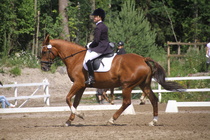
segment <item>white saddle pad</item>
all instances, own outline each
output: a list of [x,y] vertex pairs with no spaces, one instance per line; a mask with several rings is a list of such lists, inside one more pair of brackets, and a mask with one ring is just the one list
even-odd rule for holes
[[[114,58],[116,55],[116,53],[113,53],[115,54],[111,57],[105,58],[102,59],[102,62],[97,70],[94,70],[94,72],[106,72],[110,70],[111,68],[112,62]],[[83,68],[84,66],[85,70],[88,70],[85,62],[85,58],[83,62]]]

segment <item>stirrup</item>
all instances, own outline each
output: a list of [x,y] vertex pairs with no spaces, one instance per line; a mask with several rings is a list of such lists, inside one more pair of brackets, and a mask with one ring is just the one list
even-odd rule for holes
[[90,85],[95,83],[95,81],[93,77],[89,77],[87,81],[85,81],[85,85],[86,84]]

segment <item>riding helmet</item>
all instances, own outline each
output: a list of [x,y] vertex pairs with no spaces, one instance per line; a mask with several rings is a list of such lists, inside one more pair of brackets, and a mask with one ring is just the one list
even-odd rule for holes
[[119,43],[118,41],[118,46],[124,46],[124,44],[121,40]]
[[104,21],[105,17],[105,11],[103,9],[99,8],[95,10],[92,14],[92,15],[99,16],[103,19],[101,20]]

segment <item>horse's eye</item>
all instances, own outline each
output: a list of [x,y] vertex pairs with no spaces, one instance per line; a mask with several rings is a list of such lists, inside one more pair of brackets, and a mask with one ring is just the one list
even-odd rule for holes
[[42,54],[45,55],[46,53],[48,53],[43,51]]

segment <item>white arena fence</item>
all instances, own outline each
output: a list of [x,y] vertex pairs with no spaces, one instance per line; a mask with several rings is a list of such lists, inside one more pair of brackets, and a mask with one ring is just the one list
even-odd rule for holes
[[[210,79],[210,76],[201,76],[199,77],[170,77],[166,78],[166,81],[176,81],[191,80],[205,80]],[[165,93],[174,92],[176,91],[170,91],[163,89],[162,89],[161,85],[157,83],[153,78],[152,81],[158,84],[158,89],[152,89],[154,93],[158,93],[159,102],[161,102],[162,98],[162,94],[160,93]],[[186,89],[185,93],[186,92],[210,92],[210,88],[199,88],[194,89]],[[95,91],[86,91],[88,92],[84,92],[84,94],[94,94],[97,92]],[[115,89],[114,94],[122,94],[122,90],[116,90]],[[132,90],[132,93],[142,93],[142,90]],[[110,94],[110,91],[107,91],[108,94]]]
[[[49,83],[47,79],[44,79],[43,82],[39,83],[29,83],[19,84],[16,82],[13,84],[8,84],[1,86],[0,84],[0,88],[14,88],[14,97],[7,97],[8,102],[9,101],[11,100],[15,100],[15,105],[17,105],[18,104],[18,100],[23,99],[27,99],[17,108],[20,108],[25,105],[28,101],[30,99],[40,98],[44,98],[44,103],[49,106],[50,105],[50,101],[49,97],[50,99],[49,88]],[[37,86],[37,89],[29,96],[18,96],[18,88],[23,87],[30,87],[32,86]],[[43,91],[43,95],[35,95],[39,89],[40,90],[42,89]]]
[[[44,98],[44,102],[48,105],[50,105],[49,101],[50,96],[48,86],[50,85],[49,84],[46,78],[42,83],[38,83],[22,84],[16,84],[0,86],[0,88],[13,87],[15,88],[14,97],[9,97],[8,100],[15,100],[17,104],[17,100],[20,99],[27,99],[24,103],[19,106],[19,109],[18,108],[12,109],[2,109],[0,110],[0,114],[3,113],[14,113],[33,112],[37,112],[64,111],[69,111],[69,108],[67,107],[49,107],[29,108],[20,108],[21,107],[31,98]],[[113,110],[117,109],[122,105],[93,105],[91,106],[84,106],[78,107],[78,110]],[[17,96],[17,87],[21,87],[22,86],[39,86],[38,89],[34,91],[31,95],[32,96]],[[210,79],[210,76],[203,76],[199,77],[169,77],[165,79],[168,80],[172,80],[170,81],[179,80],[203,80]],[[161,89],[161,85],[158,84],[158,89],[153,89],[153,92],[158,93],[158,97],[160,102],[162,97],[161,94],[162,93],[173,92],[167,90]],[[184,92],[209,92],[210,90],[210,88],[202,88],[198,89],[188,89]],[[39,90],[43,85],[44,93],[44,95],[33,95],[35,94],[37,90]],[[85,91],[84,94],[87,95],[96,94],[96,91]],[[127,112],[131,112],[131,114],[135,114],[132,103],[131,106],[129,110],[127,110]],[[140,90],[132,90],[132,93],[142,93],[142,91]],[[113,92],[115,93],[113,94],[121,94],[122,92],[122,90],[118,90]],[[106,93],[110,94],[110,90]],[[199,103],[199,105],[201,104],[203,103]]]
[[178,107],[210,107],[210,101],[206,102],[178,102],[175,100],[169,100],[167,104],[165,112],[168,113],[178,113]]

